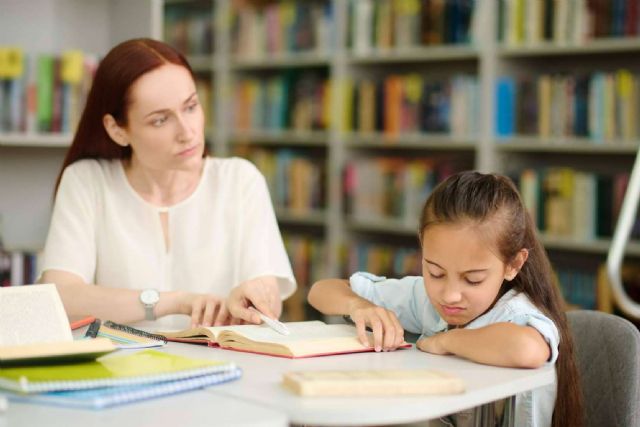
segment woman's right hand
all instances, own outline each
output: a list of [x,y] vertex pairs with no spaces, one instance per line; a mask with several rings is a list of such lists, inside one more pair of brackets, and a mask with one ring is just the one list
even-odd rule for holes
[[226,305],[225,299],[209,294],[185,293],[181,295],[180,306],[180,312],[184,314],[190,315],[192,327],[203,326],[217,326],[230,324],[232,320]]
[[404,330],[396,316],[395,313],[361,298],[356,298],[348,311],[351,318],[355,324],[360,342],[364,345],[370,346],[366,331],[366,326],[372,328],[374,349],[378,352],[382,350],[387,351],[394,350],[400,346],[404,341]]

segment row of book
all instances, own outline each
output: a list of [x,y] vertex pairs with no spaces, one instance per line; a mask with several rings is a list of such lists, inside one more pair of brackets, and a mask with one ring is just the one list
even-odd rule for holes
[[499,0],[499,10],[498,39],[512,46],[550,42],[561,44],[580,44],[592,38],[617,37],[636,37],[639,33],[640,23],[639,6],[637,0],[578,0],[568,1],[546,0]]
[[0,287],[13,286],[18,286],[26,284],[36,283],[38,276],[38,267],[39,255],[33,252],[15,251],[4,250],[0,244]]
[[411,246],[391,245],[372,242],[354,242],[346,247],[343,262],[343,276],[348,277],[355,272],[360,271],[366,271],[378,275],[395,278],[411,275],[422,276],[422,271],[421,252],[416,238],[415,246]]
[[195,82],[199,101],[202,108],[205,120],[205,126],[211,128],[213,124],[214,115],[213,87],[213,83],[211,79],[203,76],[196,75]]
[[284,302],[286,317],[288,321],[298,321],[311,319],[317,317],[307,302],[307,296],[308,290],[312,284],[318,280],[328,277],[327,270],[327,255],[325,241],[318,237],[310,235],[288,232],[283,232],[283,239],[285,246],[298,286],[295,294]]
[[400,222],[407,227],[417,227],[420,213],[425,201],[438,182],[462,168],[452,160],[431,158],[372,157],[356,159],[347,164],[344,175],[344,204],[346,213],[354,220],[366,221],[395,220]]
[[65,133],[73,131],[78,121],[98,63],[98,57],[77,51],[66,51],[59,55],[42,54],[38,55],[25,55],[21,48],[0,47],[0,76],[0,132],[54,132]]
[[637,123],[640,118],[640,76],[624,69],[613,72],[597,72],[579,75],[543,75],[533,78],[516,79],[512,77],[503,77],[499,79],[496,88],[497,107],[496,112],[496,134],[501,137],[507,137],[514,134],[537,135],[541,137],[584,137],[597,144],[604,143],[628,143],[637,139],[640,135]]
[[319,210],[324,208],[326,199],[324,159],[313,156],[309,153],[303,151],[287,149],[271,150],[256,148],[249,152],[248,157],[264,175],[270,190],[271,196],[275,207],[285,209],[293,213],[304,214]]
[[472,38],[471,30],[475,11],[475,0],[351,0],[349,4],[350,8],[350,45],[355,55],[366,55],[374,50],[395,49],[400,50],[428,45],[453,44],[468,44]]
[[213,53],[215,40],[214,21],[213,17],[212,4],[211,0],[198,0],[200,1],[178,2],[171,2],[165,5],[164,10],[164,40],[185,55],[208,55]]
[[[613,232],[629,180],[629,174],[625,172],[611,175],[586,172],[564,167],[540,169],[526,169],[516,178],[525,204],[540,231],[555,236],[564,236],[582,240],[611,237]],[[640,237],[640,221],[636,220],[631,237],[636,238]]]
[[255,129],[268,130],[323,130],[328,128],[330,112],[330,96],[329,81],[323,75],[312,72],[298,73],[294,71],[289,71],[280,75],[264,78],[244,78],[237,81],[234,90],[233,124],[236,130],[251,130]]
[[395,135],[422,132],[448,133],[460,137],[477,135],[479,128],[480,107],[478,77],[467,75],[458,75],[451,78],[440,80],[430,79],[419,74],[413,73],[405,75],[391,75],[379,81],[366,79],[355,83],[348,83],[345,91],[347,109],[343,128],[347,131],[372,132],[383,132],[388,135]]
[[335,33],[334,28],[333,9],[331,1],[307,1],[303,2],[283,1],[279,2],[246,3],[236,6],[239,2],[234,5],[231,32],[231,44],[232,52],[239,57],[248,58],[259,58],[274,54],[281,55],[302,52],[320,54],[326,54],[333,50]]
[[555,270],[562,295],[567,303],[585,309],[594,310],[598,308],[597,273],[593,271],[589,271],[582,268],[566,267],[557,267]]

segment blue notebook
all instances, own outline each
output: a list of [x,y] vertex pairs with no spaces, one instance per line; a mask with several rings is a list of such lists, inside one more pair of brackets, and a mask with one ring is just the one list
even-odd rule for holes
[[171,395],[183,392],[202,388],[234,380],[241,377],[242,371],[238,368],[233,368],[232,370],[179,380],[154,383],[132,386],[104,387],[92,389],[54,392],[27,395],[23,394],[4,393],[11,401],[31,403],[36,403],[87,409],[100,409],[153,398],[163,396]]
[[233,371],[237,366],[232,362],[204,359],[198,359],[152,350],[144,350],[136,353],[102,358],[85,363],[16,367],[0,369],[0,388],[20,393],[37,393],[70,390],[93,389],[107,387],[128,387],[161,382],[175,381]]

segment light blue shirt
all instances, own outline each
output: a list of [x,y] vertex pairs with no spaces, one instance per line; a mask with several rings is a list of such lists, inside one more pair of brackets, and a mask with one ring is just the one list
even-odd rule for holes
[[[376,304],[394,312],[405,330],[426,337],[434,335],[447,330],[447,323],[440,316],[430,301],[425,290],[423,278],[418,276],[408,276],[401,279],[389,279],[363,272],[352,274],[350,281],[351,289],[360,296]],[[549,345],[551,352],[551,356],[547,363],[554,364],[558,355],[559,333],[555,324],[534,305],[525,294],[510,290],[498,300],[491,310],[473,320],[465,328],[475,329],[499,322],[509,322],[523,326],[528,325],[539,331]],[[516,396],[516,425],[520,426],[543,427],[550,426],[556,397],[557,382]]]

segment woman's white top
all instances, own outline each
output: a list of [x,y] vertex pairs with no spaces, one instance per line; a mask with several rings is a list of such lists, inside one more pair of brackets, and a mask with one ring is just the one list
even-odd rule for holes
[[[156,288],[160,291],[178,290],[226,296],[232,287],[258,276],[277,276],[282,298],[290,296],[297,287],[277,224],[265,179],[252,163],[239,158],[206,158],[200,182],[194,192],[186,199],[170,207],[157,207],[144,200],[129,184],[120,160],[80,160],[65,168],[56,197],[48,236],[45,247],[42,270],[61,270],[77,274],[87,283],[130,289]],[[170,247],[167,251],[160,219],[160,212],[167,212]]]

